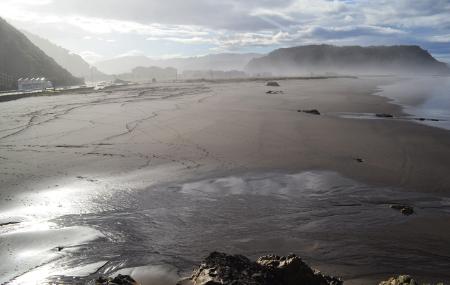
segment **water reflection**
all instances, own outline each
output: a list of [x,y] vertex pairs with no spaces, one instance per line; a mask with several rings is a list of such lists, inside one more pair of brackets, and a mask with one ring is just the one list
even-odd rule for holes
[[[84,201],[84,208],[93,211],[78,211],[56,217],[50,222],[24,222],[1,234],[0,256],[4,262],[0,266],[1,283],[13,279],[13,284],[26,284],[31,280],[48,280],[61,283],[83,283],[99,275],[111,275],[120,272],[134,274],[144,285],[151,281],[167,285],[181,275],[188,275],[193,267],[212,250],[243,254],[253,257],[269,253],[286,254],[294,251],[313,265],[334,275],[340,275],[349,280],[359,275],[379,279],[380,275],[406,272],[419,276],[433,276],[449,278],[450,256],[450,232],[444,229],[450,228],[450,198],[432,195],[372,187],[353,181],[333,172],[310,171],[296,174],[274,173],[257,173],[208,179],[183,183],[164,184],[140,191],[110,191],[108,196],[100,195],[101,190],[79,200],[79,191],[68,191],[67,201],[73,194],[72,203]],[[414,206],[416,214],[409,218],[388,207],[393,203],[404,203]],[[37,224],[33,228],[25,223]]]
[[[450,232],[442,229],[450,227],[450,199],[426,194],[371,187],[351,180],[332,172],[305,172],[297,174],[267,173],[215,178],[179,184],[163,185],[140,192],[129,192],[128,196],[120,195],[107,202],[117,210],[81,215],[68,215],[54,221],[68,227],[78,225],[100,229],[108,239],[91,241],[81,252],[73,252],[70,257],[59,261],[59,266],[66,268],[108,260],[107,264],[99,268],[98,274],[112,274],[120,269],[145,266],[170,265],[187,274],[199,260],[213,250],[245,254],[253,257],[273,252],[280,254],[295,252],[323,270],[342,276],[349,280],[358,276],[376,276],[406,272],[419,276],[434,276],[450,278],[448,271],[450,264]],[[406,203],[415,207],[416,215],[407,217],[388,207],[393,203]],[[129,204],[125,201],[134,201],[129,207],[121,208],[114,205]],[[86,279],[78,278],[80,282]]]
[[74,247],[79,245],[102,237],[100,232],[91,228],[75,226],[61,228],[52,223],[43,223],[32,224],[31,226],[21,225],[24,229],[1,234],[1,238],[0,257],[2,261],[0,268],[0,282],[13,281],[13,284],[42,284],[37,281],[42,280],[51,275],[47,264],[59,259],[63,257],[64,253],[60,251]]

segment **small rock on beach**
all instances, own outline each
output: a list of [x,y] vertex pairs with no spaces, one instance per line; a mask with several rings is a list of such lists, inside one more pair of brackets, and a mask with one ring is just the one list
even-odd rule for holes
[[383,118],[391,118],[395,117],[391,114],[383,113],[379,113],[375,114],[376,117]]
[[393,277],[386,281],[379,283],[379,285],[419,285],[419,283],[418,283],[408,275],[401,275],[397,277]]
[[279,87],[280,86],[278,82],[274,81],[270,81],[272,82],[267,82],[266,86],[277,87]]
[[311,109],[309,110],[298,110],[298,112],[301,112],[309,114],[317,115],[321,115],[321,113],[316,109]]
[[399,211],[404,215],[408,216],[414,214],[414,208],[412,206],[406,205],[396,204],[394,204],[389,207],[392,209],[394,209]]

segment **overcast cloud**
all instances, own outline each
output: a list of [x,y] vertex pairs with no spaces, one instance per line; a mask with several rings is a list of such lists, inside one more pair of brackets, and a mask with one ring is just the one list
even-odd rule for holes
[[267,52],[275,48],[315,43],[325,43],[343,45],[417,44],[427,49],[435,56],[450,63],[450,0],[261,0],[126,0],[0,0],[0,16],[5,18],[17,27],[39,35],[83,56],[90,62],[127,54],[141,54],[153,57],[187,56],[221,52]]

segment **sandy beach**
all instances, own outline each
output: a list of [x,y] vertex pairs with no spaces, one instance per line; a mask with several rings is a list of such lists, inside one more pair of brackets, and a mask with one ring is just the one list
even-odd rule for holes
[[[447,242],[450,236],[450,205],[450,131],[396,118],[358,119],[342,117],[343,113],[368,114],[385,113],[404,118],[407,114],[387,98],[375,95],[382,86],[395,83],[399,79],[386,77],[363,77],[304,80],[279,80],[281,87],[267,87],[263,81],[166,83],[122,87],[84,94],[33,97],[0,103],[0,223],[21,222],[0,227],[1,258],[9,261],[8,265],[0,265],[0,282],[27,280],[24,273],[45,278],[61,274],[56,271],[75,263],[84,265],[97,264],[96,273],[109,273],[121,268],[166,264],[175,267],[178,274],[185,273],[209,251],[226,249],[251,256],[272,252],[279,254],[295,252],[320,269],[348,280],[345,284],[374,284],[382,278],[405,272],[425,281],[449,281],[450,247]],[[28,252],[40,248],[36,256],[27,256],[27,265],[20,261],[24,250],[13,240],[26,240],[27,231],[40,231],[32,226],[44,223],[42,240],[55,235],[53,242],[29,246]],[[406,217],[388,207],[393,202],[410,203],[417,207],[417,214]],[[64,246],[74,249],[55,254],[54,250],[67,235],[74,238]],[[321,116],[297,111],[317,108]],[[115,222],[130,223],[135,227],[114,226]],[[74,230],[89,233],[78,238],[72,234]],[[54,270],[39,271],[42,266],[51,264]],[[266,94],[271,90],[283,92],[279,94]],[[236,189],[230,196],[224,189]],[[220,235],[231,237],[221,241]],[[189,232],[205,231],[204,235]],[[253,185],[252,180],[264,181]],[[228,225],[226,232],[220,225]],[[59,236],[47,231],[60,232]]]

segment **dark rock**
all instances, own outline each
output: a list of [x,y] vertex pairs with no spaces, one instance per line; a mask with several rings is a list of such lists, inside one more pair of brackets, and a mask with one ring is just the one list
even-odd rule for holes
[[271,82],[267,82],[266,86],[279,87],[280,86],[278,82],[272,81]]
[[404,215],[408,216],[414,214],[414,211],[412,207],[407,206],[405,207],[402,209],[401,208],[401,213]]
[[355,158],[355,161],[359,163],[363,163],[365,161],[361,158]]
[[438,122],[441,120],[437,119],[433,119],[420,117],[421,118],[415,118],[415,120],[420,121],[429,121]]
[[414,208],[410,206],[406,205],[396,204],[392,205],[391,204],[390,208],[393,209],[400,211],[402,214],[408,216],[414,214]]
[[391,114],[383,113],[379,113],[375,114],[376,117],[383,118],[391,118],[395,117]]
[[13,222],[0,223],[0,227],[11,225],[19,224],[21,222],[17,222],[13,221]]
[[275,91],[269,90],[271,91],[267,91],[266,94],[283,94],[283,91]]
[[59,247],[56,247],[56,250],[59,252],[63,250],[65,248],[61,246],[57,246]]
[[419,283],[417,282],[408,275],[401,275],[397,277],[393,277],[386,281],[379,283],[379,285],[419,285]]
[[139,283],[134,280],[134,279],[127,275],[123,275],[119,274],[118,276],[114,278],[110,278],[100,277],[96,280],[95,284],[98,285],[139,285]]
[[312,109],[310,110],[298,110],[298,112],[301,112],[309,114],[317,115],[321,115],[321,113],[316,109]]
[[[273,255],[264,256],[260,258],[255,262],[251,261],[247,258],[241,255],[228,255],[224,253],[213,252],[203,261],[198,269],[196,269],[190,279],[191,285],[218,285],[225,284],[248,285],[296,285],[300,284],[317,285],[340,285],[344,283],[341,280],[333,277],[328,277],[312,269],[298,257],[294,255],[290,255],[286,257],[281,257]],[[183,281],[178,284],[188,284]]]

